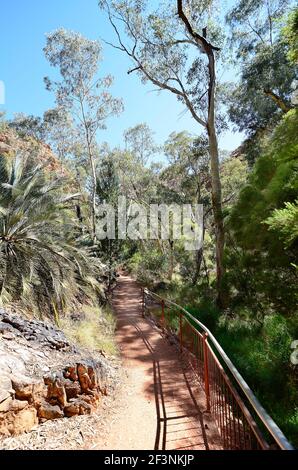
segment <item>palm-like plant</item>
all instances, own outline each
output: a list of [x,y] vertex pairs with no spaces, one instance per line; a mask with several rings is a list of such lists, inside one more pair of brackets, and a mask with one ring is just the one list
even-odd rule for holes
[[2,303],[18,302],[26,308],[39,312],[40,317],[44,314],[53,314],[57,322],[59,312],[74,302],[93,298],[101,293],[101,284],[98,280],[103,268],[98,260],[91,257],[87,249],[81,247],[79,243],[80,232],[73,208],[75,201],[80,194],[65,194],[66,180],[50,177],[41,166],[34,166],[33,160],[20,154],[13,159],[0,157],[0,299]]

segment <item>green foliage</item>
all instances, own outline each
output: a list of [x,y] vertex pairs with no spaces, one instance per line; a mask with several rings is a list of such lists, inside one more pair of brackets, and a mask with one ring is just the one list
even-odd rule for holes
[[152,244],[152,247],[147,247],[142,251],[138,251],[132,255],[132,257],[128,260],[126,264],[129,270],[133,272],[137,277],[140,281],[152,286],[157,279],[163,279],[167,277],[167,273],[169,268],[169,260],[167,255],[161,251],[157,247]]
[[84,120],[88,123],[88,127],[90,142],[90,146],[93,142],[94,135],[98,129],[105,127],[105,120],[109,115],[120,112],[122,108],[122,100],[114,99],[108,91],[112,84],[113,79],[110,75],[103,78],[97,76],[99,63],[102,59],[101,54],[102,49],[99,42],[90,40],[77,33],[61,28],[47,35],[47,42],[44,51],[46,57],[52,67],[57,67],[60,73],[62,78],[61,82],[55,82],[45,77],[45,83],[48,90],[55,92],[57,104],[60,109],[68,110],[71,113],[74,120],[83,135],[86,132]]
[[[267,313],[262,317],[256,319],[255,310],[242,302],[223,312],[216,308],[214,300],[214,292],[205,284],[194,286],[185,282],[173,282],[164,289],[159,289],[159,294],[185,308],[195,317],[205,324],[210,329],[241,374],[270,414],[294,445],[298,445],[297,422],[297,410],[296,405],[298,380],[297,372],[290,362],[291,348],[292,341],[297,338],[298,331],[297,324],[297,315],[291,318],[277,312]],[[167,320],[174,330],[178,332],[177,313],[172,308]],[[161,311],[151,312],[159,317]]]
[[146,165],[150,159],[158,149],[158,148],[154,142],[153,133],[149,126],[145,123],[141,123],[131,128],[126,130],[124,134],[125,145],[127,150],[133,153],[137,161],[143,165]]
[[286,26],[283,28],[282,35],[285,42],[289,48],[288,54],[288,58],[292,63],[297,64],[298,62],[298,8],[296,7],[289,15]]
[[[113,98],[109,91],[114,79],[109,75],[103,78],[98,78],[98,71],[99,63],[102,59],[101,54],[102,49],[99,42],[90,40],[77,33],[61,28],[47,35],[47,42],[43,52],[51,65],[58,68],[61,76],[61,82],[55,82],[45,77],[46,88],[50,91],[55,91],[56,102],[61,115],[61,109],[65,115],[71,115],[71,124],[76,130],[85,161],[88,165],[88,175],[91,180],[91,196],[89,200],[91,225],[90,233],[94,244],[96,240],[96,163],[95,158],[98,149],[97,142],[97,132],[101,129],[105,129],[107,117],[119,113],[123,110],[122,100]],[[63,151],[67,153],[67,147],[62,146]]]
[[5,117],[5,112],[1,111],[0,112],[0,132],[4,132],[6,129],[8,125],[8,124]]
[[45,141],[46,137],[46,131],[44,123],[42,119],[38,117],[32,115],[28,116],[22,113],[17,113],[13,120],[9,122],[9,127],[15,130],[18,135],[23,138],[27,137],[31,137],[37,141]]
[[226,261],[228,269],[226,282],[231,288],[235,301],[242,300],[248,302],[256,308],[256,313],[262,314],[274,304],[279,309],[288,314],[295,311],[296,306],[297,294],[295,277],[296,273],[292,266],[297,263],[297,250],[294,242],[297,232],[295,225],[290,225],[296,216],[295,201],[297,193],[297,163],[298,147],[297,132],[298,114],[294,109],[286,115],[281,123],[276,129],[271,139],[267,144],[266,153],[258,159],[248,180],[248,184],[241,191],[238,200],[231,211],[227,225],[231,229],[229,243],[226,250]]
[[268,218],[265,222],[269,227],[269,228],[278,234],[279,238],[284,242],[286,249],[290,246],[297,240],[298,236],[298,202],[296,199],[295,203],[285,202],[285,209],[277,209],[274,211],[272,216]]
[[[295,77],[295,69],[289,62],[287,58],[287,49],[283,42],[281,40],[273,46],[260,44],[255,52],[255,56],[243,65],[240,84],[233,87],[230,97],[231,101],[229,112],[229,116],[232,122],[235,123],[239,130],[251,135],[258,129],[263,129],[278,122],[285,110],[291,106],[292,83]],[[273,99],[272,91],[278,100]]]
[[276,0],[268,2],[238,0],[226,17],[231,30],[231,44],[235,52],[235,59],[241,67],[241,75],[240,82],[233,86],[230,95],[230,102],[229,117],[239,130],[243,131],[252,136],[261,129],[265,129],[277,123],[280,118],[291,106],[291,86],[296,74],[295,67],[288,61],[288,47],[281,35],[282,19],[286,13],[291,2],[282,0]]
[[253,323],[249,320],[253,317],[253,312],[246,310],[244,317],[240,310],[232,318],[227,316],[221,318],[216,331],[216,336],[222,346],[258,397],[261,402],[294,445],[298,445],[296,400],[297,394],[297,374],[291,365],[290,360],[291,349],[290,345],[297,333],[289,321],[279,314],[265,315],[263,324]]
[[116,325],[115,317],[108,307],[102,307],[100,308],[86,305],[82,307],[79,317],[76,318],[69,316],[61,318],[61,328],[70,340],[91,351],[101,351],[109,355],[116,355],[118,352],[115,342],[114,334]]
[[[274,133],[273,137],[267,148],[266,154],[259,158],[250,177],[247,184],[240,193],[239,200],[232,211],[230,219],[230,223],[233,228],[236,238],[240,245],[248,249],[257,249],[266,243],[270,237],[273,238],[266,227],[262,222],[268,217],[273,210],[282,207],[285,202],[290,202],[295,199],[297,188],[297,165],[298,143],[297,136],[298,112],[293,110],[285,116],[283,122],[279,125]],[[249,219],[250,223],[246,223]]]
[[36,165],[33,157],[20,155],[12,159],[0,158],[0,294],[2,304],[15,302],[31,311],[37,311],[40,316],[53,315],[57,321],[59,313],[82,299],[91,300],[103,294],[98,276],[102,273],[101,263],[91,257],[87,251],[79,246],[79,237],[80,231],[74,216],[74,202],[80,194],[68,194],[66,190],[67,180],[50,178],[42,167]]

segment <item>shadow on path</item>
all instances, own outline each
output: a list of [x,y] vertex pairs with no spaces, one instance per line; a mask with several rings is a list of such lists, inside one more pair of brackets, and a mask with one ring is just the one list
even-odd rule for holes
[[[130,448],[135,448],[153,450],[202,450],[221,449],[220,439],[215,425],[210,415],[204,412],[205,403],[203,390],[195,383],[191,374],[183,365],[176,347],[168,342],[151,322],[141,316],[141,291],[137,284],[129,277],[124,275],[119,278],[118,285],[114,291],[113,300],[114,309],[117,316],[117,330],[116,337],[129,378],[130,396],[121,416],[122,429],[125,426],[126,438],[126,443],[130,443]],[[120,434],[119,439],[123,439]]]

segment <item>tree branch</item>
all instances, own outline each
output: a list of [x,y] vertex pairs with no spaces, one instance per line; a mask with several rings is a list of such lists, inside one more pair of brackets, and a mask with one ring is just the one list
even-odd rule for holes
[[140,70],[140,66],[138,66],[134,68],[129,70],[127,73],[128,75],[134,72],[135,71]]
[[274,101],[277,105],[285,114],[292,109],[292,108],[285,103],[280,97],[271,90],[269,89],[264,89],[264,93]]
[[188,32],[196,41],[202,48],[206,54],[210,53],[211,50],[219,51],[221,49],[219,48],[214,46],[206,40],[207,39],[203,36],[194,31],[190,23],[183,10],[182,0],[177,0],[178,14],[180,18],[184,23]]

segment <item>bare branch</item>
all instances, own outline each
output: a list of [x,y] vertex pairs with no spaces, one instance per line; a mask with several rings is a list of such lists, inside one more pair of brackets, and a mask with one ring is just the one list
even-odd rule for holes
[[206,40],[204,36],[200,35],[196,32],[193,29],[190,23],[183,10],[182,0],[177,0],[178,14],[180,18],[184,23],[189,34],[196,40],[197,44],[201,46],[203,50],[206,54],[210,53],[211,50],[219,51],[221,49],[219,48],[214,46]]
[[140,70],[140,66],[138,66],[132,69],[127,72],[128,75],[134,72],[135,71]]

